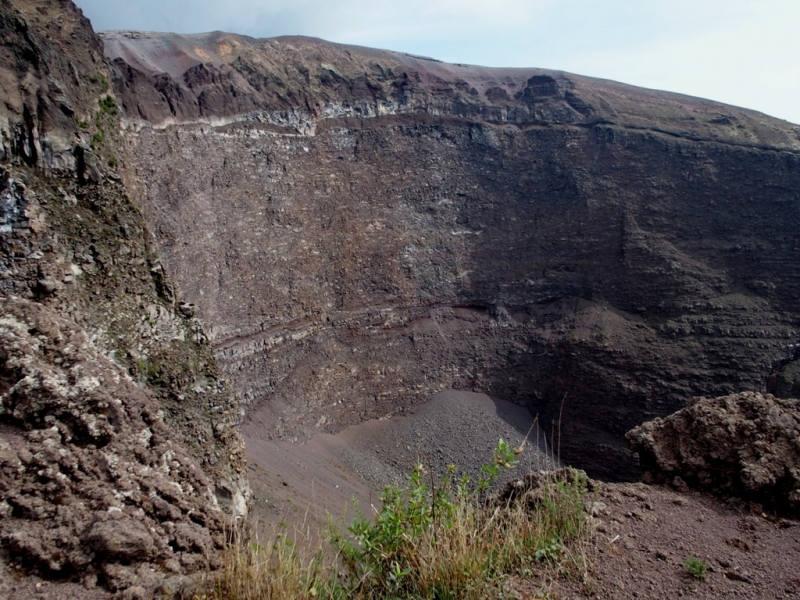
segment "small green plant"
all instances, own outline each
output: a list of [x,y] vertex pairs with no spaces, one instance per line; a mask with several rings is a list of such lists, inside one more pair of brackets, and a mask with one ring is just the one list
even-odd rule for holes
[[113,169],[117,167],[118,165],[118,159],[114,156],[112,156],[108,158],[108,166]]
[[535,558],[544,562],[554,562],[560,558],[564,549],[562,544],[557,539],[553,538],[548,540],[543,540],[541,545],[534,553]]
[[91,140],[90,145],[93,150],[97,150],[102,144],[104,140],[104,134],[101,132],[97,132],[99,133],[94,134]]
[[686,559],[684,563],[684,568],[686,572],[696,579],[703,580],[706,578],[708,568],[705,562],[697,557],[691,556]]
[[589,562],[587,543],[590,533],[584,505],[589,481],[583,473],[569,468],[540,476],[530,494],[505,499],[485,497],[501,473],[515,466],[519,452],[501,438],[477,481],[456,474],[456,467],[450,464],[444,477],[436,478],[421,464],[416,464],[402,487],[386,486],[380,507],[370,519],[356,508],[357,516],[349,527],[330,521],[327,548],[322,546],[306,557],[280,533],[271,547],[242,541],[231,546],[225,558],[224,574],[218,582],[213,597],[218,600],[260,598],[318,598],[372,600],[411,598],[422,600],[504,598],[504,586],[508,576],[534,577],[535,571],[588,579]]
[[99,99],[98,102],[101,110],[106,113],[112,115],[118,114],[118,108],[116,102],[113,97],[109,96],[104,96]]
[[151,385],[160,385],[164,383],[164,375],[161,366],[158,364],[153,363],[146,359],[137,359],[135,362],[137,372],[142,379]]
[[481,471],[485,474],[478,480],[479,488],[483,491],[487,490],[494,482],[501,473],[503,469],[510,469],[516,467],[518,463],[514,449],[504,440],[500,438],[496,447],[493,452],[493,459],[491,463],[481,467]]
[[101,86],[101,92],[106,92],[109,88],[109,84],[107,78],[103,74],[99,73],[97,75],[90,77],[90,82],[95,84],[99,83]]

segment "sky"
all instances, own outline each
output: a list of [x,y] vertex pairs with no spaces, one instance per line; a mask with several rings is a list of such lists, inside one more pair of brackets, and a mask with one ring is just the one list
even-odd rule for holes
[[548,68],[697,96],[754,109],[800,125],[800,0],[299,0],[75,0],[98,31],[126,29],[196,33],[218,30],[260,37],[307,35],[331,41],[406,52],[453,62],[490,66]]

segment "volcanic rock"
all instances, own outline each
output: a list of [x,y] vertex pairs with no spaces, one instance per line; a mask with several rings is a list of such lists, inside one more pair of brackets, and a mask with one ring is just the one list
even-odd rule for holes
[[756,501],[770,508],[786,511],[796,517],[800,516],[800,407],[796,400],[777,398],[768,394],[746,392],[713,399],[698,398],[689,406],[665,418],[656,419],[631,430],[626,436],[631,450],[638,453],[646,481],[665,483],[679,477],[691,486],[713,493]]
[[[120,139],[119,107],[110,88],[111,77],[99,40],[81,11],[68,1],[16,0],[0,2],[0,88],[0,320],[0,571],[3,575],[0,595],[28,597],[33,584],[24,575],[97,585],[129,595],[152,592],[166,576],[201,572],[218,565],[223,523],[247,515],[249,496],[243,445],[235,426],[239,414],[234,396],[219,372],[201,322],[179,310],[179,290],[162,266],[144,219],[126,189],[125,148]],[[48,596],[75,597],[68,583],[47,585]]]
[[558,438],[562,458],[601,478],[628,478],[637,475],[636,461],[624,447],[624,433],[637,424],[681,409],[688,397],[762,390],[764,373],[798,337],[800,281],[800,127],[753,112],[694,98],[542,69],[488,69],[297,37],[261,40],[221,33],[187,36],[133,32],[103,33],[131,150],[132,190],[154,232],[165,266],[208,327],[209,343],[247,412],[244,422],[269,439],[300,439],[408,410],[446,388],[481,392],[530,407],[548,435]]
[[791,358],[780,361],[768,377],[766,383],[766,388],[767,392],[781,398],[800,398],[800,346],[794,346]]
[[224,519],[217,506],[211,481],[183,446],[173,440],[157,402],[144,390],[138,387],[125,371],[101,354],[76,325],[59,318],[44,306],[19,299],[0,299],[0,418],[2,422],[0,486],[3,498],[0,537],[17,562],[60,577],[97,572],[111,589],[126,587],[123,573],[131,564],[190,564],[196,569],[214,565],[214,550],[221,547]]

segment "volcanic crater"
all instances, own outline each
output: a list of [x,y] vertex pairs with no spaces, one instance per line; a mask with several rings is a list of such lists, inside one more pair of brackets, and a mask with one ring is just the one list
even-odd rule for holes
[[[649,481],[742,496],[724,507],[717,500],[641,484],[606,485],[605,559],[597,567],[604,597],[691,592],[681,567],[687,551],[714,553],[719,568],[707,590],[709,597],[753,597],[753,584],[770,597],[797,592],[796,527],[770,510],[799,507],[796,401],[768,396],[797,396],[800,316],[800,127],[762,114],[705,100],[544,69],[492,69],[299,37],[258,39],[218,32],[188,36],[130,31],[95,34],[84,14],[68,0],[0,1],[0,331],[0,596],[31,598],[48,578],[52,597],[144,596],[189,589],[222,564],[228,519],[254,514],[270,523],[340,512],[352,497],[369,507],[382,484],[400,482],[417,460],[439,471],[451,464],[474,473],[500,436],[519,448],[527,471],[570,463],[605,481],[630,480],[642,474],[624,436],[639,450]],[[696,527],[706,517],[716,519],[707,532]],[[738,556],[758,541],[760,553]]]
[[118,31],[102,35],[124,110],[131,176],[128,183],[143,206],[167,268],[204,320],[217,358],[243,404],[243,432],[250,438],[301,441],[371,419],[407,414],[446,388],[482,393],[529,408],[548,436],[558,427],[561,459],[606,479],[631,479],[639,468],[624,444],[624,432],[646,420],[673,412],[693,397],[762,389],[768,369],[797,337],[800,278],[800,216],[795,191],[800,188],[800,128],[757,113],[707,101],[553,71],[475,67],[297,37],[260,40],[220,33],[191,36]]

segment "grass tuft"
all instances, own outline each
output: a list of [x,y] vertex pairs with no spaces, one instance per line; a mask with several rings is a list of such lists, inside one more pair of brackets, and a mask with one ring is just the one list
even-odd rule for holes
[[501,597],[510,577],[544,581],[567,577],[587,583],[591,551],[591,520],[584,509],[589,480],[584,473],[571,469],[530,475],[507,486],[505,491],[493,498],[484,497],[502,470],[516,466],[516,452],[501,439],[480,479],[474,482],[465,476],[456,478],[454,466],[437,483],[420,463],[412,471],[405,486],[385,488],[380,507],[371,518],[360,513],[349,526],[331,521],[325,543],[299,552],[296,544],[278,535],[268,549],[239,536],[226,552],[224,571],[216,583],[215,599],[251,600],[287,598],[338,598],[377,599],[402,598],[437,599],[471,599]]
[[211,598],[230,600],[272,600],[326,598],[334,597],[326,587],[331,580],[329,572],[323,566],[321,548],[307,556],[308,547],[287,538],[278,533],[267,546],[263,546],[240,529],[236,533],[232,542],[226,551],[222,573],[217,579],[211,593]]
[[684,568],[687,573],[696,579],[703,580],[706,578],[708,568],[705,562],[697,557],[691,556],[686,559],[684,563]]

